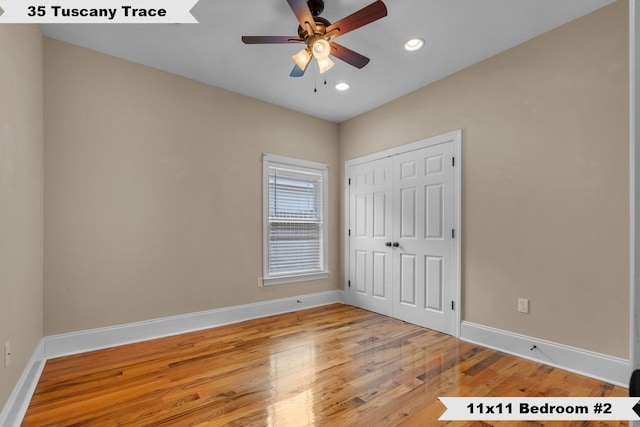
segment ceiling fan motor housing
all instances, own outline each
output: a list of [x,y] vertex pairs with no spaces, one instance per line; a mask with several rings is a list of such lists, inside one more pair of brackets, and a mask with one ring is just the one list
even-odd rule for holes
[[[314,19],[316,26],[316,33],[324,36],[326,28],[332,24],[327,20],[319,16],[315,16]],[[307,36],[313,36],[313,34],[309,34],[308,30],[302,26],[298,26],[298,34],[301,40],[307,40]]]

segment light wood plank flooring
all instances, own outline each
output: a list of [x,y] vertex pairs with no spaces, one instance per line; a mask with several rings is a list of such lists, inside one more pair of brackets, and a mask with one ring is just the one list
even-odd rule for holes
[[460,341],[452,337],[350,306],[335,304],[192,333],[61,358],[48,360],[22,426],[343,426],[574,426],[622,426],[628,423],[544,422],[438,422],[444,408],[437,396],[626,396],[628,390]]

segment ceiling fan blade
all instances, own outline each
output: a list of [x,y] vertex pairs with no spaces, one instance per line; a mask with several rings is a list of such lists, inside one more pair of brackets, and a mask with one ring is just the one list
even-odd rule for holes
[[329,33],[335,30],[338,32],[332,37],[338,37],[386,16],[387,16],[387,9],[383,1],[379,0],[346,17],[331,25],[325,31]]
[[242,36],[242,41],[246,44],[267,44],[290,43],[299,43],[304,41],[294,36]]
[[341,60],[359,69],[363,68],[365,66],[369,63],[370,59],[337,43],[333,42],[331,44],[331,54]]
[[301,69],[298,65],[295,65],[291,73],[290,72],[290,77],[301,77],[304,75],[305,71],[306,70]]
[[290,6],[297,18],[299,22],[303,29],[307,29],[306,25],[307,23],[314,32],[316,28],[315,20],[310,10],[306,0],[287,0]]

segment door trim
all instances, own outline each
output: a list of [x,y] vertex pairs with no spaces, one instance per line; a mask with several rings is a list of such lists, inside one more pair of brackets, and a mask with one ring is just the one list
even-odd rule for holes
[[455,161],[453,190],[454,194],[454,213],[455,235],[454,244],[455,248],[454,271],[455,276],[454,281],[454,326],[453,330],[455,338],[460,336],[462,294],[461,293],[461,261],[462,235],[463,237],[461,216],[462,208],[462,129],[410,143],[405,144],[375,153],[345,161],[344,196],[344,273],[345,281],[344,286],[346,303],[351,304],[348,286],[350,267],[349,215],[350,211],[349,177],[351,167],[361,164],[441,144],[452,142]]
[[[629,378],[635,369],[640,369],[640,260],[638,256],[640,252],[640,122],[639,118],[640,110],[640,9],[635,1],[629,0],[629,209],[629,234],[630,238],[629,253],[630,266],[629,271],[629,324]],[[629,422],[630,426],[640,427],[640,421]]]

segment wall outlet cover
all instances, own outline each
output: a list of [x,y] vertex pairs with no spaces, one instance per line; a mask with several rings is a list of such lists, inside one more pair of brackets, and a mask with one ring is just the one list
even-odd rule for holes
[[518,312],[523,313],[529,313],[529,300],[527,299],[518,298]]

